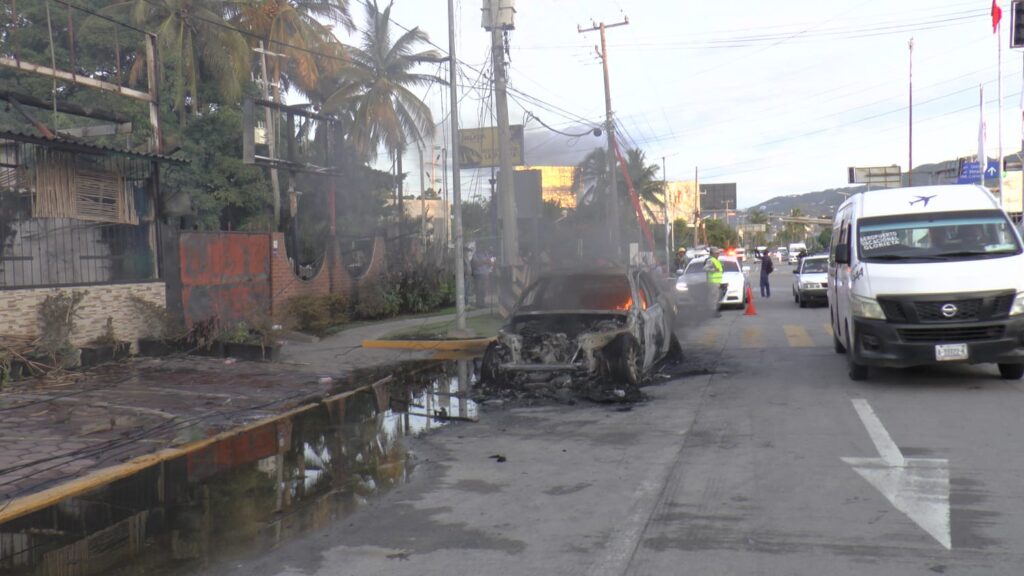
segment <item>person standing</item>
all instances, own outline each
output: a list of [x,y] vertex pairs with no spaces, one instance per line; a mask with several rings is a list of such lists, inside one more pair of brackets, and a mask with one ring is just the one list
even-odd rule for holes
[[716,318],[721,316],[720,309],[720,304],[722,293],[726,287],[722,284],[724,268],[719,258],[721,251],[717,248],[711,248],[709,257],[705,263],[704,269],[707,274],[708,293],[712,309]]
[[766,252],[761,255],[760,262],[761,262],[760,273],[760,292],[762,297],[766,298],[770,298],[770,285],[769,276],[774,270],[774,266],[770,253]]

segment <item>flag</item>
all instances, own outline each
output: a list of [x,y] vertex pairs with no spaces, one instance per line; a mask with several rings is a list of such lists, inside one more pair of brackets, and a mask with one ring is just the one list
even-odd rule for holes
[[1002,17],[1002,11],[997,2],[997,0],[993,0],[991,10],[993,33],[996,32]]

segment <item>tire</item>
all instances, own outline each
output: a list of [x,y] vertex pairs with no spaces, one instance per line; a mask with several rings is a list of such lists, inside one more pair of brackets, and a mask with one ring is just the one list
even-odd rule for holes
[[613,369],[614,377],[623,381],[633,387],[638,387],[642,377],[642,360],[640,347],[636,339],[628,335],[618,337],[610,348],[613,356],[609,361]]
[[837,354],[843,354],[846,352],[846,348],[833,332],[833,342],[834,352]]
[[802,298],[800,298],[798,293],[797,297],[797,301],[800,308],[807,308],[808,306],[808,302]]
[[800,300],[798,294],[795,292],[793,292],[793,294],[794,302],[798,304],[800,303]]
[[669,347],[666,355],[666,359],[671,362],[682,362],[684,359],[684,353],[680,342],[675,334],[673,333],[670,338]]
[[1006,364],[1000,363],[998,366],[1001,378],[1008,380],[1018,380],[1024,377],[1024,364]]
[[846,354],[848,370],[848,377],[854,381],[862,381],[867,380],[869,373],[868,366],[855,362],[853,354],[853,348],[849,342],[849,336],[847,336]]
[[485,384],[491,384],[499,386],[504,386],[508,381],[499,369],[501,364],[510,360],[509,350],[497,342],[492,342],[487,348],[482,359],[481,370],[481,382]]

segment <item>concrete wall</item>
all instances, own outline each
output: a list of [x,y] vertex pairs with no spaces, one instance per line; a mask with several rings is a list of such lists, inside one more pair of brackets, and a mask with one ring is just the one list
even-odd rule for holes
[[35,336],[39,334],[38,314],[39,306],[46,297],[60,292],[85,291],[86,295],[79,308],[75,331],[72,336],[73,343],[79,346],[104,334],[108,316],[113,319],[115,334],[121,340],[133,341],[150,333],[149,327],[131,303],[130,296],[134,295],[162,306],[165,302],[165,285],[161,282],[140,283],[77,287],[0,290],[0,335]]

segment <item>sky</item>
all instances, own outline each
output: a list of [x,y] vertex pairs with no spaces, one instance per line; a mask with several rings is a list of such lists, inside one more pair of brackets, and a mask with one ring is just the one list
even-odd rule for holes
[[[991,28],[990,3],[983,0],[849,0],[845,2],[736,0],[727,3],[687,0],[517,0],[516,29],[510,33],[510,120],[522,124],[527,111],[549,125],[575,134],[604,121],[603,69],[595,51],[599,33],[579,34],[576,27],[630,20],[628,25],[607,30],[613,111],[622,129],[625,146],[642,148],[651,164],[664,162],[668,180],[690,180],[698,168],[701,182],[737,182],[739,207],[748,207],[773,197],[847,185],[848,166],[908,165],[909,38],[913,38],[913,160],[915,166],[978,152],[979,86],[984,86],[988,152],[994,157],[998,146],[997,39]],[[482,0],[456,0],[457,57],[465,64],[460,74],[460,122],[465,128],[492,124],[493,104],[488,87],[489,34],[480,27]],[[1021,136],[1022,51],[1009,49],[1010,1],[1003,0],[1003,141],[1006,152],[1018,150]],[[574,164],[595,147],[604,146],[604,138],[558,136],[531,119],[527,122],[526,163],[535,164]],[[448,51],[446,0],[395,0],[391,16],[399,25],[424,29],[433,42]],[[463,178],[464,197],[475,200],[489,196],[489,171],[469,171]],[[447,112],[448,88],[436,86],[420,90],[439,122]],[[448,75],[443,65],[426,65],[422,71]],[[355,21],[362,23],[362,8],[353,1]],[[414,166],[418,159],[409,154],[405,165]]]

